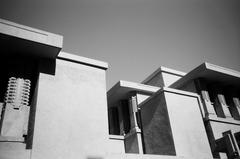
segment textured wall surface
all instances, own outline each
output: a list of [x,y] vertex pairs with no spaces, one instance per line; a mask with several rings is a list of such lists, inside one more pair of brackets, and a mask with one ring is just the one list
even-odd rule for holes
[[165,102],[165,98],[163,93],[162,93],[155,95],[149,100],[141,106],[142,129],[143,133],[143,141],[145,149],[145,153],[148,154],[171,155],[176,155],[171,129],[170,122],[169,120],[167,107]]
[[105,70],[57,59],[56,64],[56,73],[54,76],[41,73],[39,79],[39,85],[37,101],[37,106],[35,122],[35,128],[33,142],[32,158],[37,159],[44,158],[48,159],[57,158],[57,159],[76,158],[77,155],[80,158],[86,158],[90,155],[100,154],[104,154],[108,147],[107,143],[108,137],[107,114],[106,92],[105,79]]
[[125,149],[126,153],[139,153],[138,146],[139,142],[138,144],[137,135],[138,134],[133,134],[125,138]]
[[161,72],[158,73],[148,81],[143,84],[145,84],[153,86],[161,87],[164,86],[164,83]]
[[124,137],[119,135],[109,135],[109,146],[108,151],[112,153],[110,154],[125,154],[124,139]]
[[162,78],[164,82],[164,85],[162,86],[168,87],[169,86],[181,78],[183,76],[180,76],[173,74],[165,72],[162,72]]
[[183,76],[172,74],[173,73],[163,72],[159,72],[148,81],[143,84],[145,84],[153,86],[161,87],[165,87],[163,86],[167,87],[174,83],[175,82]]
[[137,103],[138,105],[145,101],[146,99],[150,97],[150,95],[143,94],[141,93],[137,93]]
[[14,142],[0,142],[0,159],[30,159],[31,151],[32,150],[27,150],[25,149],[26,145],[22,143],[16,143],[18,142],[12,143]]
[[188,157],[197,158],[201,156],[201,158],[212,158],[211,152],[206,133],[202,118],[200,111],[199,100],[196,96],[192,96],[182,91],[174,92],[172,88],[172,92],[165,92],[166,102],[168,110],[174,142],[177,156],[183,156]]
[[230,124],[214,121],[210,121],[210,124],[213,131],[214,137],[216,139],[223,137],[223,134],[221,133],[231,130],[233,134],[239,132],[240,132],[240,123],[238,124],[232,124],[228,123]]

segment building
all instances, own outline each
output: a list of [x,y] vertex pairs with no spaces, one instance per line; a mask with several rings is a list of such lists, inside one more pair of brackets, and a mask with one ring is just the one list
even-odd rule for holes
[[117,140],[121,135],[123,143],[118,143],[120,147],[124,147],[125,152],[129,153],[152,154],[158,155],[177,156],[193,158],[239,158],[240,128],[240,122],[239,118],[240,108],[239,100],[240,96],[240,72],[218,66],[208,63],[204,63],[188,73],[181,72],[167,68],[161,67],[144,80],[141,84],[124,81],[120,81],[108,91],[108,101],[110,133]]
[[106,93],[106,71],[108,67],[107,63],[70,54],[62,51],[63,36],[58,35],[21,25],[4,20],[0,20],[1,63],[0,94],[0,159],[31,159],[52,158],[63,159],[67,158],[100,159],[186,159],[239,158],[240,136],[240,72],[205,63],[188,73],[185,73],[167,68],[161,67],[140,83],[120,81]]

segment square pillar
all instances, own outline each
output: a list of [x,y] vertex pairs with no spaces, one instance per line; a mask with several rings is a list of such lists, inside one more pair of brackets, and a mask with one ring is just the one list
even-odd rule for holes
[[229,109],[233,118],[236,120],[240,120],[240,103],[239,98],[237,92],[237,90],[235,88],[231,87],[229,89],[228,87],[226,94],[227,94],[226,99],[227,102],[229,106]]
[[130,94],[129,101],[129,106],[130,124],[130,131],[125,137],[125,149],[127,153],[136,153],[143,154],[143,148],[142,143],[141,130],[138,125],[137,119],[138,107],[136,93],[135,93],[131,95]]
[[234,118],[238,120],[240,120],[240,99],[238,97],[234,97],[232,98],[234,105],[232,109],[234,109],[233,114],[234,112]]
[[195,81],[196,87],[201,97],[203,103],[204,109],[204,114],[207,116],[216,116],[216,114],[213,104],[210,99],[209,94],[206,83],[207,82],[203,79],[196,79]]
[[214,100],[214,104],[216,112],[218,117],[228,118],[232,118],[232,116],[229,109],[229,105],[226,104],[225,96],[224,95],[223,90],[222,90],[220,85],[210,85],[211,91],[211,92],[212,97],[211,95],[212,100]]

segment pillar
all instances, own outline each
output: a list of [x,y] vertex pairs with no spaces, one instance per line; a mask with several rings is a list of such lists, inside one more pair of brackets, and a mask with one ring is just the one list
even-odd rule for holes
[[137,118],[138,107],[137,103],[137,99],[136,94],[132,94],[134,95],[130,95],[129,100],[129,106],[130,124],[130,131],[125,137],[125,148],[127,153],[136,153],[143,154],[142,139],[141,134],[141,130],[138,125]]
[[205,111],[204,115],[209,116],[216,116],[216,113],[213,105],[210,99],[208,90],[206,85],[206,81],[202,79],[198,79],[196,80],[195,81],[196,87],[198,91],[201,96],[202,101],[204,106],[204,113]]

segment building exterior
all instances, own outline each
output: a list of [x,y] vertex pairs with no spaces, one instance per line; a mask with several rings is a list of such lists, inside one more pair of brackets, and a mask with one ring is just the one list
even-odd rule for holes
[[[108,107],[110,114],[109,116],[110,134],[117,136],[124,136],[122,140],[127,153],[136,153],[172,156],[187,158],[239,158],[240,126],[239,114],[240,110],[239,100],[240,96],[240,72],[218,66],[208,63],[204,63],[188,73],[181,72],[167,68],[161,67],[144,80],[141,84],[121,81],[108,91]],[[126,107],[130,107],[128,112]]]
[[120,81],[106,93],[106,71],[108,67],[107,63],[70,54],[62,51],[63,36],[58,35],[21,25],[4,20],[0,20],[0,35],[1,49],[0,68],[1,72],[0,85],[0,159],[53,159],[77,158],[90,159],[200,159],[227,158],[232,159],[239,158],[240,136],[240,72],[205,63],[196,68],[188,73],[178,71],[163,67],[159,68],[141,83],[137,83],[125,81]]

